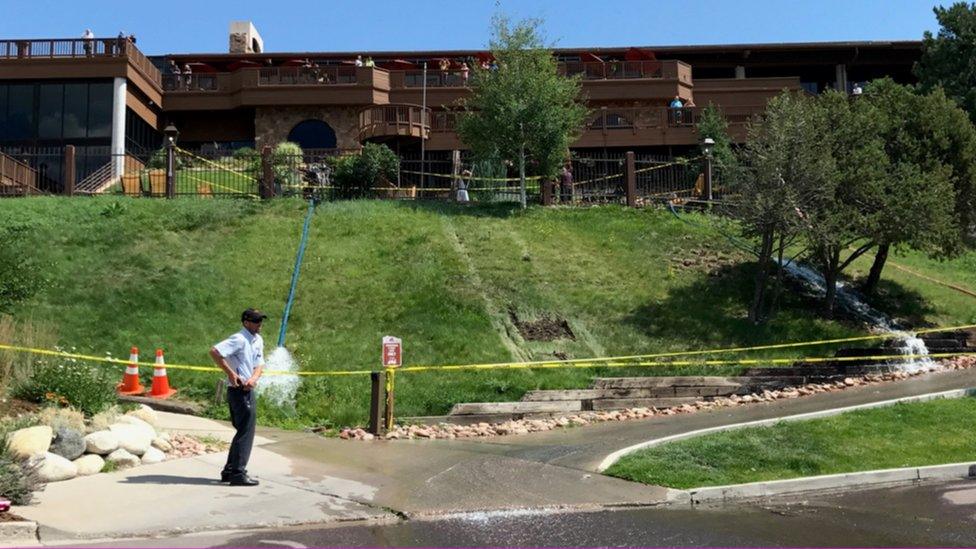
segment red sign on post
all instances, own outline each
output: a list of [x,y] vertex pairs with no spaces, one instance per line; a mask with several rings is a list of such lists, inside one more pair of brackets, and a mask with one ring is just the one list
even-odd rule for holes
[[382,340],[382,363],[384,367],[389,368],[398,367],[402,365],[402,340],[392,336],[385,336]]

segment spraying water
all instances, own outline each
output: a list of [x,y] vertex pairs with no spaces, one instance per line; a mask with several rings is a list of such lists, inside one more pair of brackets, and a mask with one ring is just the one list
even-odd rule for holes
[[[300,383],[299,375],[277,374],[264,376],[257,387],[258,395],[270,400],[277,406],[295,410],[295,395]],[[283,347],[276,347],[266,360],[268,370],[285,371],[298,371],[298,364],[287,349]]]
[[[838,282],[836,293],[837,305],[842,309],[867,322],[880,331],[895,334],[892,340],[898,344],[892,348],[908,358],[891,365],[902,371],[912,373],[934,370],[937,365],[927,356],[929,353],[924,341],[913,333],[900,329],[894,321],[884,314],[871,307],[858,292],[843,282]],[[806,266],[790,261],[784,261],[782,265],[788,275],[798,280],[818,297],[826,294],[826,282],[820,273]]]

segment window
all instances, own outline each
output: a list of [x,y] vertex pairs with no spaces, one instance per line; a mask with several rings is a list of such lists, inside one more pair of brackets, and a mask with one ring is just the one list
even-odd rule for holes
[[98,83],[89,85],[88,118],[88,137],[110,137],[112,132],[113,85],[110,83]]
[[13,140],[25,140],[34,138],[34,85],[30,84],[9,85],[8,92],[7,130],[5,138]]
[[66,138],[82,138],[87,136],[88,104],[88,84],[66,84],[64,87],[64,101],[63,136]]
[[0,140],[6,139],[8,131],[7,110],[7,92],[8,86],[4,85],[0,85]]
[[62,84],[41,84],[39,88],[38,129],[38,138],[43,139],[60,139],[62,135],[63,101],[64,87]]

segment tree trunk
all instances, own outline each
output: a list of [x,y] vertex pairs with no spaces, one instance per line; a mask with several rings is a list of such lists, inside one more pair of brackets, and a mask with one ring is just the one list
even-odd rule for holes
[[834,318],[834,313],[836,297],[836,286],[838,275],[839,255],[839,251],[828,254],[825,257],[824,277],[825,281],[826,291],[824,302],[824,314],[826,318],[830,319]]
[[777,256],[775,280],[773,296],[770,302],[769,317],[772,317],[778,309],[778,302],[782,294],[783,287],[784,257],[785,256],[786,240],[785,234],[780,234],[779,241],[777,248]]
[[764,314],[767,286],[767,279],[769,275],[769,266],[773,250],[774,236],[773,231],[769,230],[762,235],[762,243],[758,260],[758,268],[755,279],[754,295],[751,307],[750,306],[749,317],[752,322],[757,324],[761,323],[766,319]]
[[878,249],[867,279],[862,288],[865,293],[870,294],[874,293],[881,278],[881,275],[887,260],[890,248],[890,244],[880,244]]

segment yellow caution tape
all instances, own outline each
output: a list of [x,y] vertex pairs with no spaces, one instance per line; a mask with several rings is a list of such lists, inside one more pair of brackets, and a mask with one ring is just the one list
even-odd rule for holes
[[[401,372],[504,369],[567,368],[666,366],[783,364],[787,363],[868,360],[887,360],[917,358],[939,358],[965,356],[976,356],[976,353],[939,353],[927,355],[905,355],[897,354],[862,357],[808,357],[802,358],[676,361],[646,361],[652,359],[777,349],[871,340],[890,339],[898,337],[896,333],[886,333],[865,336],[732,348],[596,358],[543,361],[427,366],[410,366],[398,368]],[[127,360],[1,344],[0,349],[81,360],[126,365],[131,363]],[[329,371],[289,371],[267,370],[268,375],[327,376],[360,375],[370,374],[373,370]],[[212,366],[166,364],[166,368],[195,371],[222,372],[219,368]],[[946,331],[956,331],[976,328],[976,324],[950,327],[934,328],[917,331],[915,335]],[[155,363],[137,362],[138,366],[154,367]]]
[[247,174],[231,169],[205,158],[199,156],[178,147],[174,147],[176,151],[177,151],[226,171],[248,178],[259,184],[259,180]]

